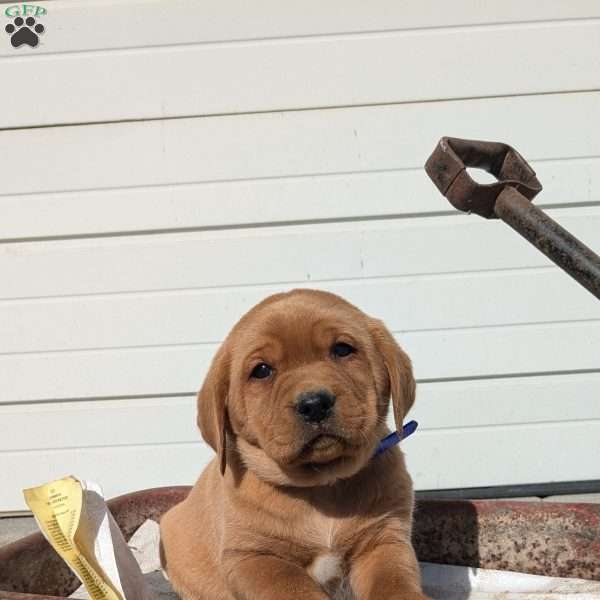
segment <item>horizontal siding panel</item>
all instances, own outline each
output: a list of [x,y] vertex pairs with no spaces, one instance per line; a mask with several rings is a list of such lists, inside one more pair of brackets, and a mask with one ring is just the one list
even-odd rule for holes
[[71,473],[101,482],[108,496],[154,485],[191,484],[213,453],[200,439],[195,422],[195,395],[216,348],[240,314],[271,292],[298,286],[331,289],[387,323],[413,359],[420,397],[412,414],[421,423],[420,433],[404,444],[417,489],[500,485],[600,478],[600,304],[503,224],[455,214],[421,169],[440,135],[502,140],[514,145],[533,165],[546,189],[538,201],[565,227],[600,252],[600,14],[596,0],[534,4],[508,0],[493,10],[472,0],[442,6],[434,0],[366,4],[353,0],[288,6],[274,0],[173,1],[58,1],[43,4],[45,32],[38,48],[0,48],[0,70],[12,89],[0,101],[0,140],[4,171],[0,198],[0,360],[0,470],[7,474],[0,509],[25,509],[20,489]]
[[600,420],[600,372],[516,378],[421,383],[417,390],[417,401],[409,416],[419,421],[420,431],[443,430],[453,428],[516,425],[593,419]]
[[490,428],[454,429],[423,432],[410,438],[404,447],[409,470],[414,480],[416,489],[424,490],[528,484],[600,479],[600,420],[530,424]]
[[[155,46],[318,35],[501,23],[600,17],[600,10],[595,0],[578,0],[568,3],[558,0],[547,0],[539,5],[523,3],[518,0],[506,0],[491,11],[484,4],[470,0],[455,1],[451,7],[439,4],[436,0],[411,1],[376,0],[367,4],[358,0],[331,0],[325,4],[317,0],[307,0],[301,4],[280,2],[276,0],[257,0],[251,4],[240,0],[171,0],[164,2],[149,0],[106,1],[102,0],[54,0],[35,3],[48,11],[40,19],[46,26],[48,34],[43,36],[34,54]],[[11,46],[2,45],[0,56],[12,57],[19,56]]]
[[[447,134],[467,138],[505,141],[515,146],[529,161],[600,156],[600,92],[384,106],[206,118],[194,118],[147,122],[43,128],[0,132],[0,148],[3,158],[3,182],[1,194],[7,195],[253,179],[392,170],[421,169],[441,136]],[[428,195],[443,209],[448,207],[430,183]],[[398,191],[398,200],[401,207],[403,190]]]
[[[143,119],[256,112],[526,94],[534,94],[597,89],[600,85],[600,19],[536,24],[498,25],[460,30],[449,29],[375,33],[359,35],[252,41],[224,44],[202,44],[68,54],[30,55],[2,61],[3,78],[11,83],[11,93],[0,96],[0,128]],[[30,103],[33,92],[45,102]],[[552,52],[559,45],[562,51]]]
[[[290,226],[283,228],[225,231],[0,245],[0,277],[4,283],[0,295],[3,299],[31,297],[249,285],[295,282],[317,282],[325,280],[447,273],[548,266],[550,261],[501,222],[480,220],[477,216],[458,215],[445,217],[389,220],[336,224]],[[549,210],[561,224],[593,248],[599,249],[600,207]]]
[[[296,287],[312,287],[305,283],[301,285],[252,287],[117,295],[0,302],[0,354],[198,343],[223,340],[231,327],[244,313],[268,295]],[[423,330],[492,326],[541,322],[600,319],[600,303],[555,267],[535,270],[504,271],[463,274],[329,282],[317,287],[340,295],[367,312],[384,320],[390,328],[405,332]]]
[[[35,238],[178,230],[233,227],[374,217],[427,215],[453,210],[434,189],[421,168],[408,170],[316,175],[211,183],[165,185],[161,186],[27,195],[0,196],[0,240],[23,240]],[[540,206],[600,204],[600,157],[593,158],[538,161],[532,164],[544,186],[544,192],[535,202]]]
[[[13,451],[74,449],[82,448],[157,445],[200,441],[200,434],[196,425],[196,398],[192,395],[156,398],[124,399],[27,404],[23,405],[0,405],[0,418],[3,424],[2,452]],[[23,436],[23,431],[29,431],[32,435],[28,437]]]
[[[597,419],[583,422],[546,423],[497,427],[484,427],[460,430],[422,431],[405,442],[403,447],[416,490],[464,487],[465,482],[472,486],[505,485],[600,478],[600,423]],[[202,469],[213,457],[212,451],[199,441],[174,444],[87,448],[0,453],[0,468],[5,478],[0,510],[26,510],[20,490],[70,474],[102,483],[107,497],[146,488],[151,481],[153,486],[193,484]],[[500,452],[474,452],[473,448],[501,448]],[[119,474],[126,473],[126,478],[115,473],[115,464],[119,465]],[[557,448],[568,448],[568,452],[557,451]]]
[[[62,402],[0,406],[0,418],[3,424],[2,451],[51,450],[73,448],[197,442],[200,435],[196,425],[196,402],[195,393],[185,396],[170,397]],[[419,384],[417,401],[409,417],[419,420],[419,432],[460,427],[502,426],[529,423],[542,423],[566,420],[600,419],[600,402],[597,402],[600,383],[600,372],[546,377],[534,377],[427,383]],[[388,414],[390,425],[393,429],[392,415]],[[30,437],[23,436],[23,431],[30,431]]]
[[[189,344],[177,346],[113,349],[0,356],[0,375],[1,403],[12,402],[169,394],[188,394],[199,388],[209,363],[217,348],[217,344]],[[396,333],[398,339],[413,360],[417,379],[427,380],[486,377],[600,369],[600,321],[546,324],[454,330]]]
[[22,493],[24,489],[70,475],[100,483],[107,498],[151,487],[194,484],[203,467],[212,459],[212,451],[199,441],[192,443],[160,445],[71,449],[47,451],[12,452],[0,453],[0,468],[6,478],[0,498],[0,511],[27,510]]

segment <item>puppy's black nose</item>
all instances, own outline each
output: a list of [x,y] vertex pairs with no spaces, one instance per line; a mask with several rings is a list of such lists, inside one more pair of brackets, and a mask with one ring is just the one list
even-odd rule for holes
[[299,395],[296,408],[300,416],[308,423],[320,423],[330,416],[333,410],[335,404],[336,398],[333,394],[325,390],[318,390],[305,392]]

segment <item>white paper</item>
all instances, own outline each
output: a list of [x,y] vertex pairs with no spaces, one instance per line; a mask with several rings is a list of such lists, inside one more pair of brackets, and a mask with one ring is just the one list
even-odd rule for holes
[[[94,556],[113,586],[125,600],[150,600],[154,597],[144,578],[138,562],[127,544],[119,527],[108,509],[100,485],[91,481],[79,480],[83,490],[81,518],[77,530],[77,538],[83,555]],[[71,597],[76,598],[89,598],[85,589],[82,585]]]

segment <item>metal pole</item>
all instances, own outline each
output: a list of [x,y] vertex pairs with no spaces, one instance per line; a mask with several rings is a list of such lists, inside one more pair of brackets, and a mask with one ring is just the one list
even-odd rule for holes
[[498,216],[543,253],[562,269],[587,289],[595,296],[600,299],[600,257],[512,187],[506,187],[499,195],[496,201],[495,212]]

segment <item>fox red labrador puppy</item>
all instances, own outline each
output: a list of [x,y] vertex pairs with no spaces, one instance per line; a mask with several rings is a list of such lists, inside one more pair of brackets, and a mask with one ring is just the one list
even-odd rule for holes
[[373,457],[380,441],[389,431],[386,424],[390,395],[397,429],[415,399],[415,384],[409,359],[382,323],[370,317],[338,296],[320,291],[298,290],[271,296],[249,311],[235,326],[215,356],[198,398],[198,425],[205,440],[218,454],[202,473],[187,499],[167,512],[161,522],[162,562],[175,589],[187,600],[325,600],[329,598],[364,600],[428,600],[421,590],[419,569],[411,543],[413,488],[401,452],[397,446]]

